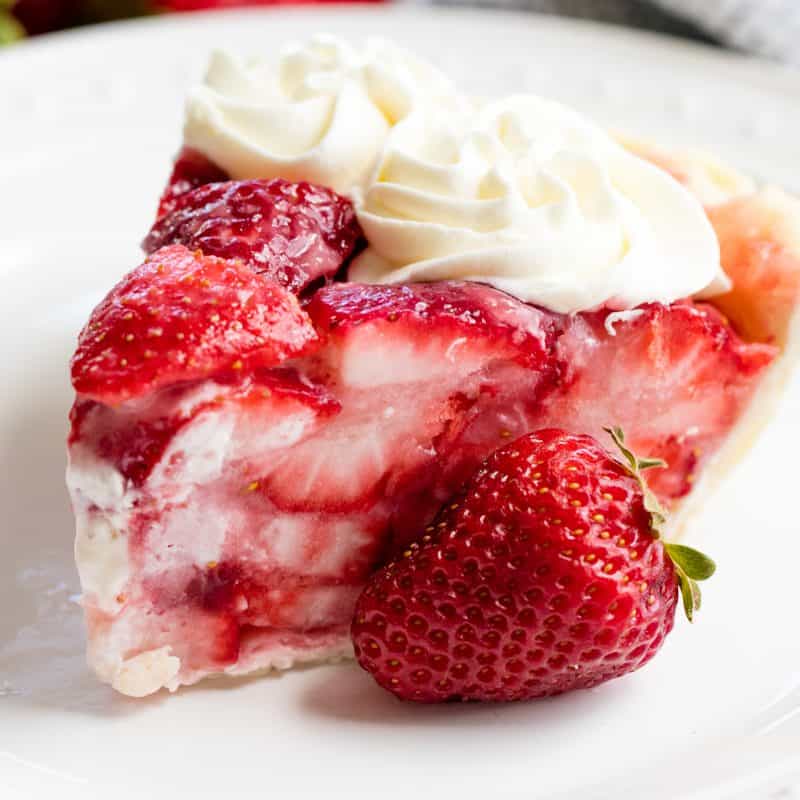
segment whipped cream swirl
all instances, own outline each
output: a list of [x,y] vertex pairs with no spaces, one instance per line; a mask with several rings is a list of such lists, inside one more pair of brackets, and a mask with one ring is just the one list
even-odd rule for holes
[[426,102],[448,106],[461,102],[448,79],[431,65],[383,39],[370,39],[361,50],[330,36],[317,36],[305,43],[286,46],[276,65],[263,61],[244,61],[223,51],[213,53],[204,84],[193,89],[188,97],[184,135],[185,144],[204,153],[235,179],[279,177],[316,182],[346,194],[366,180],[381,155],[391,127]]
[[391,131],[370,185],[356,195],[357,214],[370,245],[350,269],[350,279],[374,284],[459,279],[488,283],[521,299],[566,314],[595,308],[628,309],[646,302],[668,303],[687,296],[724,291],[729,284],[720,266],[718,241],[700,203],[671,176],[619,146],[604,130],[570,109],[535,96],[517,95],[471,111],[427,108],[409,114]]

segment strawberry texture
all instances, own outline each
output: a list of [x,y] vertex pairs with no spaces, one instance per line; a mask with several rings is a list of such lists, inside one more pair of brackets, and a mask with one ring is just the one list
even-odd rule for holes
[[[122,630],[139,652],[168,646],[181,663],[176,683],[191,683],[214,671],[242,672],[347,652],[352,614],[358,595],[375,569],[409,546],[492,453],[530,432],[550,426],[600,437],[603,426],[620,423],[636,450],[668,459],[669,466],[648,476],[659,498],[667,504],[684,495],[738,418],[776,350],[772,345],[745,343],[711,306],[686,301],[669,307],[650,305],[618,318],[601,311],[565,317],[530,305],[485,285],[454,282],[372,287],[339,281],[308,288],[301,303],[288,289],[236,259],[224,259],[175,243],[155,252],[117,286],[92,314],[72,363],[77,396],[70,438],[70,483],[80,531],[112,530],[124,542],[130,571],[112,593],[84,586],[92,652],[110,656],[92,663],[111,682]],[[578,607],[569,607],[553,644],[569,639],[578,653],[593,650],[589,642],[578,647]],[[223,198],[228,184],[217,183],[181,194],[170,218],[197,192]],[[540,668],[553,678],[558,653],[547,650]],[[526,631],[524,654],[546,648],[549,633],[539,649]],[[109,482],[92,479],[99,465],[114,478]],[[625,651],[634,665],[642,639]],[[622,557],[613,541],[602,546],[609,556]],[[242,237],[249,247],[251,229],[245,221]]]
[[208,184],[228,181],[230,176],[201,153],[193,149],[184,147],[178,155],[173,166],[168,182],[161,195],[157,215],[159,219],[169,213],[175,208],[178,198],[195,188]]
[[607,312],[583,313],[567,319],[556,346],[556,357],[564,367],[559,388],[546,400],[536,424],[562,426],[599,437],[609,422],[621,421],[633,449],[665,461],[668,467],[649,476],[650,487],[666,502],[685,496],[702,468],[735,423],[752,394],[756,379],[775,357],[777,350],[771,345],[744,342],[711,305],[684,301],[667,307],[655,304],[641,307],[626,323],[613,325],[614,335],[606,327]]
[[187,167],[181,166],[184,157],[174,167],[183,177],[170,185],[162,202],[161,213],[144,241],[144,250],[149,253],[169,244],[182,244],[191,249],[222,258],[239,260],[254,271],[274,280],[294,293],[299,293],[315,282],[333,279],[361,243],[362,236],[351,201],[326,188],[307,183],[293,183],[282,179],[233,181],[196,186],[184,192],[183,187],[192,177],[185,177]]
[[206,256],[177,244],[157,251],[113,288],[93,313],[81,335],[71,364],[73,385],[78,394],[109,404],[119,403],[180,381],[195,380],[226,370],[240,371],[245,365],[270,366],[299,355],[317,344],[316,332],[294,297],[275,283],[256,274],[239,263]]
[[[98,343],[82,339],[74,374],[81,393],[73,412],[70,448],[75,464],[88,452],[121,475],[126,491],[120,507],[92,494],[92,483],[73,491],[74,503],[87,520],[110,519],[125,531],[130,562],[139,566],[127,583],[116,613],[90,595],[86,602],[92,640],[114,642],[116,625],[132,628],[142,650],[168,646],[181,658],[180,682],[189,683],[220,669],[237,672],[345,649],[355,599],[375,568],[414,541],[440,508],[493,452],[544,424],[599,434],[598,426],[620,420],[633,441],[646,442],[671,459],[670,466],[649,476],[662,501],[680,498],[742,410],[775,349],[743,343],[715,311],[697,303],[647,307],[607,329],[604,313],[563,317],[520,302],[490,287],[464,283],[379,287],[335,282],[313,294],[302,312],[292,294],[241,265],[202,256],[196,264],[229,265],[238,280],[269,288],[299,324],[297,346],[285,348],[286,336],[250,360],[227,348],[224,325],[220,347],[197,374],[171,368],[169,358],[156,376],[132,371],[89,371],[94,358],[108,358]],[[148,269],[136,275],[166,291],[160,299],[172,310],[177,273]],[[95,319],[128,325],[124,290],[100,306]],[[180,246],[172,246],[180,264],[199,258]],[[179,324],[194,326],[204,295]],[[194,610],[206,621],[200,626],[186,626]],[[213,306],[225,321],[225,302]],[[117,342],[128,328],[112,328]],[[270,325],[258,328],[272,342]]]
[[[294,369],[286,367],[258,368],[243,372],[234,370],[218,374],[209,382],[187,381],[168,388],[153,397],[155,402],[137,406],[130,415],[92,399],[77,399],[70,414],[71,428],[70,441],[89,442],[100,458],[113,465],[132,486],[141,487],[164,457],[171,443],[201,415],[209,413],[222,404],[232,406],[239,417],[257,416],[286,421],[299,409],[308,410],[313,416],[323,419],[339,413],[341,406],[322,386],[315,386],[304,381]],[[201,402],[187,405],[185,400],[200,387],[214,390]]]
[[547,428],[520,438],[492,454],[457,496],[449,500],[413,546],[372,576],[356,605],[352,627],[356,658],[379,684],[402,699],[429,702],[452,700],[519,700],[557,694],[577,688],[588,688],[640,668],[654,656],[673,626],[678,594],[676,572],[662,542],[654,536],[642,489],[634,475],[590,437]]
[[[520,304],[492,288],[464,283],[403,286],[370,286],[342,283],[319,290],[305,308],[325,344],[308,368],[342,403],[343,413],[315,437],[284,454],[262,480],[263,491],[282,509],[339,511],[383,505],[388,511],[411,506],[421,514],[435,511],[435,496],[407,503],[405,492],[422,478],[430,494],[441,466],[435,446],[459,429],[482,394],[521,397],[533,407],[548,384],[554,366],[548,352],[555,333],[553,319],[538,309]],[[433,493],[452,490],[449,484]]]

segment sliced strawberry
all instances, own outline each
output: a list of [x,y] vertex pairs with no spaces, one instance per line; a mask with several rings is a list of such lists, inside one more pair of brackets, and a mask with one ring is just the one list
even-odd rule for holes
[[294,297],[273,282],[236,263],[194,253],[179,245],[161,249],[123,279],[95,310],[81,334],[72,363],[72,383],[78,394],[113,405],[176,382],[202,378],[222,371],[274,365],[305,352],[318,341],[315,331]]
[[269,458],[269,453],[284,442],[287,430],[295,439],[308,434],[317,424],[339,412],[340,405],[323,387],[310,384],[291,368],[259,368],[249,373],[233,372],[208,381],[189,382],[167,387],[130,410],[109,406],[90,399],[77,399],[71,413],[70,445],[80,443],[114,466],[124,478],[136,486],[142,486],[156,470],[163,489],[164,482],[179,484],[184,478],[183,469],[197,470],[196,465],[187,464],[187,458],[197,458],[197,454],[187,454],[182,445],[182,438],[195,444],[197,426],[208,424],[215,413],[223,428],[222,416],[235,420],[226,439],[227,457],[235,459],[237,449],[243,452],[257,443],[263,450],[262,458]]
[[157,215],[159,219],[174,210],[179,197],[200,186],[229,180],[229,175],[199,152],[189,148],[183,148],[175,161],[171,175],[161,197]]
[[[263,490],[280,508],[296,510],[322,509],[327,511],[364,508],[386,497],[387,511],[403,505],[402,497],[416,470],[426,474],[428,488],[445,465],[437,463],[436,440],[455,435],[470,408],[483,393],[522,392],[534,404],[551,370],[549,354],[554,336],[554,318],[488,287],[472,284],[449,283],[392,287],[337,284],[317,292],[306,308],[327,344],[311,368],[331,386],[344,411],[324,429],[275,461],[274,470],[261,481]],[[414,503],[424,514],[431,504]]]
[[566,327],[556,346],[557,357],[566,370],[557,390],[546,399],[544,411],[535,422],[537,426],[559,426],[601,437],[603,427],[620,421],[634,449],[665,460],[669,468],[653,472],[649,477],[652,488],[664,499],[678,498],[688,493],[697,471],[717,448],[742,413],[755,388],[760,375],[776,354],[775,347],[744,343],[725,323],[720,314],[708,305],[685,302],[670,306],[650,305],[616,318],[603,311],[566,318]]
[[[330,287],[317,293],[306,307],[317,328],[344,342],[344,350],[363,350],[360,345],[376,338],[375,334],[382,339],[399,338],[409,346],[410,380],[419,380],[418,362],[427,352],[447,363],[434,369],[444,370],[472,355],[480,359],[487,353],[533,367],[541,367],[554,338],[556,316],[529,306],[502,292],[481,284],[461,282],[441,282],[391,286],[348,283]],[[399,362],[377,362],[373,379],[368,372],[357,378],[359,383],[388,383],[403,382],[403,371]],[[364,343],[355,339],[361,336],[365,337]]]
[[175,197],[169,212],[159,217],[144,242],[144,250],[149,253],[168,244],[180,243],[209,255],[240,260],[255,271],[273,279],[296,294],[318,279],[332,278],[352,254],[362,236],[351,201],[326,188],[306,183],[292,183],[281,179],[236,181],[202,186]]

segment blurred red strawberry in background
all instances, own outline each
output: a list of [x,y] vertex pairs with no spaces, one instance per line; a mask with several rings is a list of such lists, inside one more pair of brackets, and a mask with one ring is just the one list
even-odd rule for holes
[[13,14],[29,34],[38,34],[69,26],[75,23],[79,10],[80,0],[17,0],[16,4],[11,2],[11,10]]
[[[183,12],[241,7],[265,6],[320,2],[328,4],[341,0],[0,0],[0,44],[19,38],[26,33],[31,35],[43,33],[86,23],[99,22],[161,12]],[[350,2],[379,2],[382,0],[350,0]]]
[[160,5],[163,9],[171,11],[189,11],[243,7],[277,5],[300,4],[347,2],[381,2],[381,0],[162,0]]
[[21,26],[22,32],[32,35],[45,33],[81,24],[106,21],[141,15],[157,10],[151,0],[0,0],[0,22],[4,13],[6,21],[12,21]]

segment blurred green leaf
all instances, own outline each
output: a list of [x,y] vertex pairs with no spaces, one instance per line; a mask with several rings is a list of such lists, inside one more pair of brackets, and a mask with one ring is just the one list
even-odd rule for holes
[[[8,44],[24,37],[25,31],[15,18],[9,12],[4,10],[0,10],[0,40],[0,45]],[[11,4],[10,0],[0,0],[0,8],[4,6],[9,8]]]

